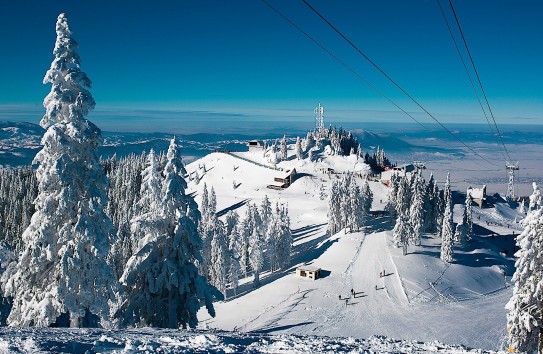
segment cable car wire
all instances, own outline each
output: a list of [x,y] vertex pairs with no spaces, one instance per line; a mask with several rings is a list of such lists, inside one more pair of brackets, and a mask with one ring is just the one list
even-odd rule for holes
[[359,79],[388,101],[405,114],[418,124],[425,129],[430,130],[429,128],[424,125],[385,94],[370,82],[363,77],[348,65],[329,50],[323,45],[301,28],[297,25],[285,15],[278,10],[270,4],[265,0],[260,0],[295,28],[316,44],[319,47],[340,64],[353,74]]
[[362,51],[351,41],[338,29],[330,22],[319,12],[306,0],[302,0],[304,4],[308,7],[330,27],[350,45],[354,49],[363,57],[384,76],[394,85],[401,91],[414,103],[421,109],[430,117],[440,126],[459,142],[467,148],[477,156],[487,162],[495,166],[498,166],[481,155],[479,153],[469,146],[451,131],[433,115],[425,108],[413,97],[394,80],[382,69]]
[[477,70],[472,56],[462,29],[460,24],[455,10],[451,0],[448,0],[453,14],[457,25],[464,43],[466,49],[472,65],[478,82],[482,92],[494,124],[502,145],[506,154],[511,162],[511,158],[504,143],[503,137],[499,129],[489,103],[488,99]]
[[[448,21],[442,6],[441,5],[440,0],[436,0],[437,3],[448,30],[461,61],[468,78],[471,86],[481,109],[490,129],[493,134],[495,129],[493,128],[486,111],[481,100],[479,93],[478,93],[466,63],[463,57],[450,25]],[[505,154],[502,147],[501,142],[498,140],[497,144],[504,159],[506,159]]]

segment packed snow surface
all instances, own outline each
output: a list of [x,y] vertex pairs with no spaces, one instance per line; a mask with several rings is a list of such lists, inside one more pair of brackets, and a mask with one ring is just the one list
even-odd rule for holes
[[[236,295],[229,292],[226,300],[215,304],[217,316],[211,319],[203,310],[198,316],[203,328],[249,332],[355,337],[361,339],[377,335],[405,340],[436,341],[492,350],[505,348],[506,312],[504,307],[511,295],[510,278],[514,270],[513,254],[514,244],[513,232],[519,233],[519,226],[512,223],[516,212],[501,204],[484,210],[474,206],[476,238],[466,247],[454,246],[454,262],[445,265],[440,259],[440,240],[436,235],[424,234],[422,246],[409,246],[407,257],[392,245],[392,221],[382,214],[387,190],[380,182],[369,182],[374,194],[373,215],[363,232],[327,235],[327,201],[322,199],[330,180],[339,177],[322,172],[329,167],[338,172],[357,170],[363,172],[367,168],[353,156],[347,157],[321,155],[316,161],[289,159],[274,166],[262,153],[248,152],[231,154],[213,153],[187,166],[188,173],[198,172],[202,178],[199,184],[189,183],[198,201],[205,183],[216,188],[218,211],[236,210],[243,217],[246,202],[259,204],[266,194],[273,204],[277,201],[288,204],[294,239],[292,267],[284,272],[261,274],[262,287],[252,288],[252,277],[246,278]],[[273,190],[265,187],[273,182],[274,176],[296,167],[298,176],[293,185],[284,190]],[[322,268],[322,278],[314,281],[296,276],[295,267],[304,264]],[[455,211],[458,218],[461,209]]]
[[373,336],[366,339],[357,339],[350,337],[325,337],[294,335],[275,335],[244,333],[184,331],[147,328],[115,331],[70,329],[30,329],[0,328],[0,353],[152,353],[309,353],[459,353],[492,353],[488,351],[470,349],[462,346],[454,346],[433,342],[426,343],[414,341],[395,340],[379,336]]

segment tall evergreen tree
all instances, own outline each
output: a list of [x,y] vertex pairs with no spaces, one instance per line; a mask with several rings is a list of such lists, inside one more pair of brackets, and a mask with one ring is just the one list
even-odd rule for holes
[[507,316],[507,325],[509,332],[509,341],[511,351],[531,353],[541,352],[543,348],[543,209],[538,209],[530,213],[523,221],[525,228],[522,234],[517,237],[517,244],[520,249],[516,254],[517,258],[515,265],[516,270],[513,276],[514,286],[513,295],[505,307],[509,312]]
[[303,157],[303,151],[300,138],[299,135],[297,138],[295,147],[296,151],[296,156],[298,160],[302,159]]
[[42,140],[43,148],[35,157],[34,162],[39,164],[36,174],[39,193],[35,202],[36,210],[28,227],[23,234],[24,249],[20,256],[15,272],[10,276],[5,288],[8,295],[14,298],[13,307],[8,319],[11,326],[48,326],[52,325],[82,327],[107,326],[109,317],[108,301],[113,299],[117,284],[112,270],[105,260],[114,237],[113,224],[103,211],[107,199],[105,175],[95,151],[101,142],[101,131],[85,117],[96,104],[89,91],[92,82],[81,69],[77,43],[73,38],[65,14],[59,14],[56,25],[57,37],[53,53],[55,57],[44,79],[44,83],[52,83],[51,91],[44,101],[46,112],[40,123],[47,130]]
[[186,183],[183,177],[184,169],[175,139],[172,140],[168,149],[161,203],[158,207],[136,218],[133,225],[142,231],[144,236],[138,241],[138,249],[129,260],[121,279],[124,290],[123,304],[117,313],[122,325],[151,326],[173,328],[196,327],[198,321],[196,315],[203,301],[211,317],[215,315],[210,287],[204,277],[199,274],[196,264],[201,262],[201,251],[202,243],[197,231],[197,222],[201,216],[193,199],[185,193]]
[[395,226],[393,230],[393,242],[396,247],[402,247],[404,257],[407,253],[407,248],[410,242],[410,235],[412,234],[413,230],[408,216],[404,214],[399,214],[397,218]]
[[411,204],[409,208],[409,219],[412,226],[412,232],[411,239],[416,246],[421,244],[423,228],[424,228],[424,216],[425,212],[424,208],[425,192],[425,184],[423,179],[420,173],[417,173],[415,177],[411,186],[411,190],[412,198]]
[[283,161],[286,161],[288,157],[288,151],[286,135],[285,134],[281,140],[280,151],[281,160]]
[[441,230],[441,237],[442,241],[441,248],[441,260],[447,263],[452,262],[453,258],[453,243],[454,239],[453,228],[453,221],[452,198],[450,184],[450,173],[448,173],[445,188],[445,208]]
[[261,236],[255,227],[249,240],[249,246],[248,250],[249,254],[249,261],[254,274],[253,287],[260,287],[260,273],[262,269],[264,263],[263,244]]

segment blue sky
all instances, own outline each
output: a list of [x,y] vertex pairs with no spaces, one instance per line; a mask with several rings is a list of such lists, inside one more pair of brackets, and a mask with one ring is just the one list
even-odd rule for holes
[[[43,98],[50,88],[40,82],[51,62],[55,36],[54,27],[57,15],[62,11],[67,14],[75,39],[79,42],[83,69],[93,81],[92,92],[98,104],[95,115],[100,116],[113,111],[125,121],[140,113],[165,110],[183,112],[200,111],[226,113],[225,120],[240,114],[287,119],[312,115],[312,108],[321,101],[334,119],[370,121],[404,121],[408,119],[276,14],[260,1],[101,1],[4,1],[0,15],[0,119],[15,107],[27,112],[40,112]],[[445,122],[485,122],[436,2],[428,0],[354,1],[311,0],[312,4],[427,108]],[[543,123],[543,2],[539,0],[506,1],[502,0],[455,1],[454,4],[498,123]],[[407,110],[416,114],[420,111],[339,38],[299,0],[267,0]],[[440,0],[452,20],[448,3]],[[431,121],[420,114],[422,121]]]

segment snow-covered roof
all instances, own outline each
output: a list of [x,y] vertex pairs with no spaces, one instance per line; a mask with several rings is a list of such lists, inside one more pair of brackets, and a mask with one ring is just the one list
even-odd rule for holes
[[316,272],[321,270],[321,268],[313,266],[300,266],[296,268],[299,270],[301,270],[311,272]]
[[296,174],[296,170],[294,169],[283,172],[285,171],[278,171],[276,174],[276,178],[286,179],[287,178],[292,174]]
[[486,197],[486,186],[481,187],[483,188],[476,188],[470,187],[467,189],[467,193],[471,195],[472,198],[477,199],[485,199]]

